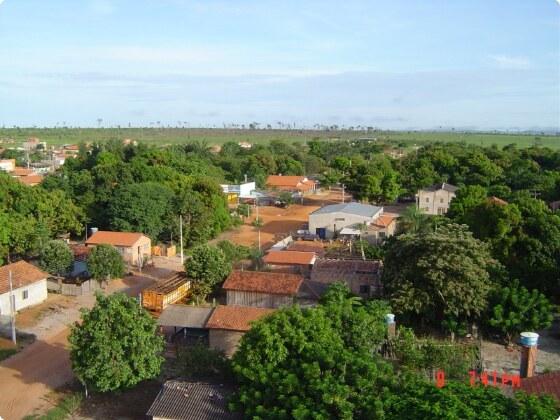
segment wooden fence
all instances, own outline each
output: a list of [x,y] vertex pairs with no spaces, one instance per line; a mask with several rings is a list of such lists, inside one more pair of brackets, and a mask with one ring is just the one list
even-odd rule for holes
[[78,296],[90,294],[94,293],[94,292],[107,286],[105,282],[100,283],[99,281],[92,279],[85,281],[81,283],[68,283],[63,281],[63,279],[49,278],[47,281],[47,288],[49,292],[58,293],[69,296]]

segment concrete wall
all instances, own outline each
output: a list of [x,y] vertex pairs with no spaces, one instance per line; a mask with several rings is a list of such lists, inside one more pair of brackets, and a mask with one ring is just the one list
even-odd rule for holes
[[447,191],[442,189],[443,190],[431,191],[419,190],[417,197],[417,207],[425,213],[432,215],[444,214],[448,211],[451,200],[455,197],[455,193]]
[[394,235],[397,227],[397,222],[395,219],[390,225],[385,228],[381,228],[371,229],[367,231],[362,235],[363,239],[371,244],[376,245],[380,244],[384,241],[389,237]]
[[150,238],[144,236],[136,242],[132,247],[115,247],[119,252],[125,262],[134,265],[138,265],[139,256],[142,255],[144,256],[144,261],[151,256],[151,242]]
[[376,219],[375,218],[357,215],[336,212],[334,213],[329,213],[309,214],[309,232],[316,235],[316,228],[326,228],[326,238],[333,238],[335,231],[338,232],[345,227],[358,223],[369,223]]
[[236,291],[227,290],[227,305],[248,306],[266,308],[277,308],[292,305],[295,297],[283,295],[269,294],[254,292]]
[[[23,287],[21,287],[13,290],[13,295],[15,299],[16,312],[29,306],[35,305],[40,303],[47,299],[48,294],[47,289],[47,280],[45,279]],[[9,292],[0,295],[0,315],[10,315],[11,313],[9,296]],[[28,295],[26,299],[22,298],[25,290]]]
[[227,357],[231,357],[235,352],[244,333],[245,332],[227,330],[215,329],[209,329],[209,344],[210,348],[218,350],[224,352]]

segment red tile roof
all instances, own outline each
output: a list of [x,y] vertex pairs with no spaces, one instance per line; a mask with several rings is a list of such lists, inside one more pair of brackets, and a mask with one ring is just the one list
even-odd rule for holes
[[17,179],[22,183],[26,185],[32,186],[37,185],[41,183],[43,179],[43,175],[30,175],[26,176],[23,176],[15,178]]
[[487,201],[492,204],[500,205],[503,206],[508,205],[508,202],[497,197],[493,196],[490,196]]
[[373,225],[380,228],[386,228],[389,226],[396,220],[397,216],[389,214],[384,214],[379,217],[373,221],[372,225]]
[[285,295],[296,295],[303,281],[303,276],[294,274],[266,272],[242,271],[233,271],[223,284],[224,290],[249,291],[263,293]]
[[275,175],[271,175],[267,177],[266,185],[270,187],[282,189],[293,189],[304,190],[304,191],[312,189],[315,185],[315,182],[310,180],[303,176],[289,176]]
[[42,271],[31,264],[24,261],[20,261],[0,267],[0,295],[9,292],[9,272],[12,271],[12,285],[14,289],[28,285],[47,278],[49,274]]
[[530,378],[523,378],[521,381],[521,389],[530,394],[549,394],[556,398],[560,403],[560,371],[556,371],[550,373],[534,376]]
[[216,307],[206,324],[206,328],[213,329],[220,329],[238,331],[246,331],[250,330],[250,323],[259,319],[275,311],[273,309],[252,307],[236,306],[224,305]]
[[16,176],[21,177],[32,175],[34,174],[34,171],[31,169],[20,167],[15,167],[13,171],[11,173],[12,176]]
[[89,237],[86,242],[87,245],[92,245],[107,244],[115,246],[131,247],[139,240],[144,236],[142,233],[132,232],[122,232],[102,231],[98,231]]
[[325,250],[323,244],[320,242],[313,242],[307,241],[309,242],[297,241],[299,242],[294,242],[289,245],[287,249],[289,251],[313,252],[318,256],[325,256]]
[[313,264],[316,258],[316,254],[313,252],[307,252],[288,250],[283,250],[281,251],[270,251],[262,260],[267,264],[277,264],[300,265],[308,265]]

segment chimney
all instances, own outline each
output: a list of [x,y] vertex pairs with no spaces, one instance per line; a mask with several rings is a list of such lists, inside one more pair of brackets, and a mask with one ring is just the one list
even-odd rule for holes
[[521,351],[520,374],[520,378],[528,378],[534,376],[536,364],[537,354],[537,346],[539,335],[533,332],[522,332],[520,341],[521,343]]
[[387,338],[391,338],[395,337],[396,333],[396,328],[395,315],[390,313],[385,315],[385,321],[387,325]]

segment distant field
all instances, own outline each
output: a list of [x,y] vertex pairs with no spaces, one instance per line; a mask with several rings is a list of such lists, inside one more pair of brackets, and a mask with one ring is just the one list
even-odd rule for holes
[[525,134],[439,132],[409,131],[378,131],[369,133],[353,131],[277,130],[221,129],[184,128],[76,128],[66,129],[62,128],[42,129],[25,128],[19,129],[0,129],[0,140],[5,144],[12,141],[16,144],[20,143],[30,137],[36,137],[52,145],[56,145],[78,143],[82,141],[88,142],[105,141],[111,139],[130,139],[148,143],[161,145],[185,143],[191,141],[203,141],[209,144],[221,144],[227,141],[246,141],[252,143],[266,143],[272,140],[281,140],[289,142],[302,142],[314,139],[343,139],[376,138],[380,140],[403,143],[407,146],[420,145],[435,141],[446,142],[463,142],[470,144],[489,146],[494,144],[500,147],[513,143],[519,147],[529,147],[535,145],[539,145],[556,149],[560,149],[560,136]]

